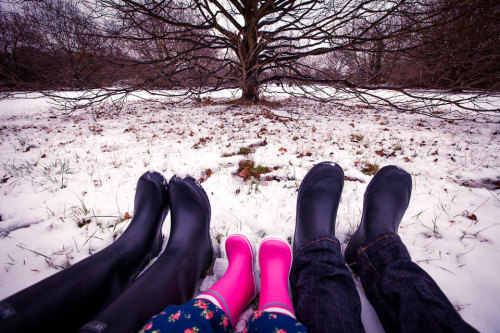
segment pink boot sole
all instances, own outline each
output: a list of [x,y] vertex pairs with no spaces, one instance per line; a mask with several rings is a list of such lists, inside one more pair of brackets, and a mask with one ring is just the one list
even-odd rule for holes
[[266,237],[261,243],[259,249],[259,262],[261,274],[260,299],[258,309],[261,311],[274,312],[283,314],[295,318],[293,308],[288,291],[288,280],[292,259],[292,254],[290,246],[285,240],[275,237]]
[[227,315],[233,327],[244,309],[255,296],[256,292],[256,284],[254,278],[254,252],[251,243],[244,235],[238,234],[234,234],[227,239],[225,245],[226,252],[229,264],[227,270],[220,280],[208,290],[196,297],[198,299],[204,299],[213,303],[224,311]]

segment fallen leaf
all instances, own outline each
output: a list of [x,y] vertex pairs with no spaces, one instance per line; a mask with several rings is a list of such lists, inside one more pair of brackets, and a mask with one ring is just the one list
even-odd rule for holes
[[245,168],[241,170],[238,174],[238,176],[242,177],[245,181],[246,180],[250,177],[249,167],[245,167]]
[[356,181],[361,183],[365,183],[365,181],[361,179],[355,177],[345,176],[344,175],[344,180],[347,181]]
[[205,175],[199,178],[198,181],[201,183],[207,180],[213,173],[211,169],[206,169],[205,171]]
[[476,221],[478,220],[476,215],[475,214],[471,214],[466,217],[471,220]]

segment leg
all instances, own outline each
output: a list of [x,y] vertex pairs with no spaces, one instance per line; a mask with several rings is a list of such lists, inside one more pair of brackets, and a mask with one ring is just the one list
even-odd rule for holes
[[185,304],[180,306],[169,306],[164,310],[153,317],[143,326],[139,333],[158,332],[174,332],[197,333],[229,333],[231,329],[228,319],[224,311],[208,301],[202,300],[192,300]]
[[412,262],[409,253],[397,234],[382,234],[374,241],[360,249],[355,266],[355,272],[359,275],[367,296],[377,313],[382,324],[387,332],[477,332],[463,320],[432,278],[416,264]]
[[98,253],[36,284],[9,297],[1,302],[0,332],[26,332],[33,331],[56,332],[68,332],[75,331],[130,285],[147,262],[159,252],[162,242],[161,227],[168,211],[166,181],[159,173],[146,172],[138,181],[134,206],[134,217],[124,234],[114,243]]
[[343,171],[339,166],[332,163],[327,162],[318,164],[311,169],[302,182],[298,192],[296,224],[294,242],[294,255],[290,279],[293,299],[297,317],[307,327],[309,332],[364,332],[361,320],[361,303],[354,282],[341,254],[340,244],[335,237],[335,221],[344,179]]
[[398,227],[408,206],[411,192],[411,175],[396,166],[388,166],[381,169],[372,180],[366,189],[361,224],[349,243],[345,253],[346,261],[360,278],[368,298],[374,307],[385,330],[391,332],[476,332],[459,315],[431,277],[412,261],[406,248],[397,234]]
[[210,265],[212,261],[212,246],[209,233],[210,215],[210,204],[205,192],[192,178],[182,179],[174,176],[170,181],[168,195],[171,211],[171,230],[166,249],[154,264],[150,267],[125,291],[113,302],[80,329],[80,333],[99,332],[135,332],[150,318],[168,305],[179,305],[185,303],[193,297],[200,277]]
[[290,281],[295,310],[298,318],[308,328],[309,332],[364,332],[361,320],[361,302],[350,272],[347,268],[343,259],[339,242],[333,235],[327,236],[319,236],[307,243],[295,252],[290,277]]

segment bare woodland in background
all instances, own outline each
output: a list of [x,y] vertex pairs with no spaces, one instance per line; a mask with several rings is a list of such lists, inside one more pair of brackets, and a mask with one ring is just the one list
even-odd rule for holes
[[[415,106],[406,106],[371,93],[379,89],[398,92],[422,101],[421,108],[452,103],[464,109],[481,111],[470,97],[445,98],[445,93],[474,92],[474,98],[500,92],[500,6],[496,0],[302,0],[169,0],[42,0],[38,1],[14,1],[2,7],[0,18],[0,90],[4,96],[13,91],[86,90],[101,88],[89,100],[94,101],[103,96],[138,90],[168,90],[182,94],[196,94],[228,88],[239,88],[243,102],[258,102],[264,90],[279,86],[283,90],[325,100],[335,99],[345,92],[354,93],[361,100],[409,110]],[[417,89],[432,89],[442,92],[431,97],[414,94]]]

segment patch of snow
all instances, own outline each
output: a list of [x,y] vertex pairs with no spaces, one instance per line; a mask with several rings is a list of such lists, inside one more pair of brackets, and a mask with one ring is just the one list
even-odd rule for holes
[[[156,170],[168,179],[173,176],[199,178],[212,206],[211,234],[216,257],[212,273],[201,282],[200,291],[206,290],[221,277],[227,268],[223,242],[230,234],[243,233],[253,236],[252,243],[256,244],[268,235],[276,235],[289,241],[294,234],[297,191],[304,176],[313,165],[325,161],[331,161],[343,167],[346,179],[336,222],[336,234],[344,248],[357,226],[361,217],[364,192],[371,178],[365,166],[399,165],[413,176],[413,191],[409,207],[400,226],[399,233],[415,262],[432,276],[465,320],[482,332],[499,332],[500,324],[496,311],[500,306],[500,285],[497,280],[500,273],[500,191],[494,182],[500,180],[500,127],[497,123],[453,122],[418,115],[362,108],[353,102],[337,105],[307,101],[284,95],[276,98],[276,106],[244,106],[216,102],[224,98],[234,98],[233,90],[209,95],[215,102],[160,98],[150,102],[139,98],[123,102],[121,113],[96,116],[92,108],[77,111],[67,118],[53,109],[49,100],[36,94],[28,94],[25,99],[0,100],[0,232],[0,300],[108,246],[126,229],[130,220],[124,219],[125,213],[133,215],[136,181],[144,172]],[[258,180],[244,182],[237,174],[239,160],[252,159],[256,164],[270,169]],[[381,332],[381,325],[356,279],[363,306],[362,319],[367,332]],[[170,229],[170,214],[162,228],[167,243]],[[252,147],[249,155],[238,155],[241,147]],[[500,106],[499,98],[490,102]]]

